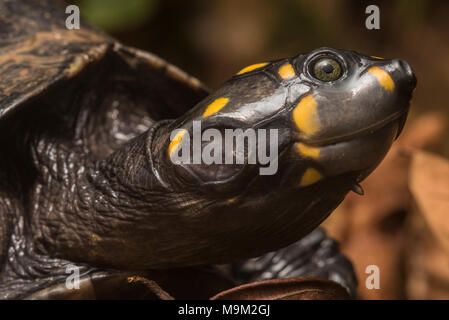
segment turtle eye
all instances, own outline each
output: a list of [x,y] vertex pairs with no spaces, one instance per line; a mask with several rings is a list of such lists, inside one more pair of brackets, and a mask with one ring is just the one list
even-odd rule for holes
[[340,78],[342,74],[342,69],[340,64],[334,59],[326,57],[327,58],[322,58],[317,60],[313,64],[312,68],[311,73],[316,79],[326,82],[334,81]]

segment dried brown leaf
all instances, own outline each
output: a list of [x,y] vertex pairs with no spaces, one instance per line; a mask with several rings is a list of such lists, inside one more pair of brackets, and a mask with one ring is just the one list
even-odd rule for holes
[[246,284],[224,291],[211,298],[211,300],[341,300],[350,298],[346,290],[340,285],[332,281],[317,279],[289,278],[291,279],[278,279],[268,280]]
[[449,252],[449,161],[442,157],[427,152],[417,151],[412,154],[412,161],[410,171],[410,190],[430,228],[443,247]]

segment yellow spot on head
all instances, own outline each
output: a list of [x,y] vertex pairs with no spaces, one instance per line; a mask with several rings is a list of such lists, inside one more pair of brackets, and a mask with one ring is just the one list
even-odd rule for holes
[[297,151],[302,155],[306,157],[315,158],[319,158],[320,153],[320,149],[318,148],[308,146],[302,143],[298,143],[297,146]]
[[285,64],[279,68],[278,73],[282,79],[286,80],[289,79],[293,78],[295,76],[295,72],[291,64]]
[[306,135],[311,135],[317,132],[321,127],[320,121],[317,112],[317,103],[312,94],[310,94],[301,99],[293,111],[293,119],[298,128]]
[[375,66],[376,67],[371,67],[368,71],[377,78],[377,80],[382,87],[386,90],[390,92],[393,91],[394,87],[394,82],[389,73],[384,70],[380,68]]
[[251,71],[262,67],[267,65],[269,63],[257,63],[259,64],[254,64],[246,67],[241,70],[236,74],[239,75],[240,75]]
[[371,56],[371,58],[383,60],[384,58],[376,56]]
[[174,152],[176,151],[177,147],[182,140],[182,138],[187,131],[186,129],[181,129],[181,130],[177,132],[175,136],[170,143],[168,149],[168,153],[170,157],[171,157]]
[[308,168],[304,173],[301,179],[300,186],[308,186],[315,183],[320,180],[321,180],[323,176],[315,169],[313,168]]
[[229,101],[229,98],[219,98],[215,100],[210,104],[209,104],[202,116],[204,118],[205,118],[216,113],[222,109]]

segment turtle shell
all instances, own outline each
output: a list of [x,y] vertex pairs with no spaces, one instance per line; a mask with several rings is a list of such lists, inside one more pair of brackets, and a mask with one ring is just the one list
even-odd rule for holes
[[169,110],[162,115],[169,117],[176,117],[184,112],[207,95],[207,90],[199,81],[153,54],[125,46],[91,26],[82,20],[80,29],[67,30],[65,7],[57,6],[49,0],[5,0],[0,3],[0,119],[17,110],[32,98],[46,93],[49,89],[62,81],[75,81],[82,70],[109,55],[121,60],[143,84],[149,100],[156,96],[160,103],[151,105],[156,108]]

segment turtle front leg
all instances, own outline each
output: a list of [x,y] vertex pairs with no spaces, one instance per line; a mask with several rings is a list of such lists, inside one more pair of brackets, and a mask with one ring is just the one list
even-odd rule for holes
[[318,228],[302,239],[291,245],[276,251],[268,253],[259,257],[235,263],[231,265],[231,273],[234,279],[241,283],[246,283],[270,279],[289,278],[317,278],[335,281],[344,287],[352,297],[356,297],[357,279],[352,264],[347,257],[340,252],[338,244],[336,241],[328,237],[323,229]]

